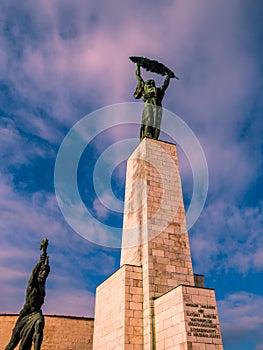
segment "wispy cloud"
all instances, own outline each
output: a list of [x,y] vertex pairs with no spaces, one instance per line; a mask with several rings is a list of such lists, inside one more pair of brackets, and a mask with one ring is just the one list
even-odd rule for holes
[[[238,344],[242,344],[246,340],[255,337],[256,332],[261,330],[263,325],[263,317],[261,312],[263,305],[263,296],[245,292],[241,292],[237,293],[228,295],[225,300],[221,300],[218,302],[221,313],[221,326],[224,336],[226,344],[229,345],[235,344],[238,349]],[[259,341],[258,337],[256,340]]]
[[46,301],[43,307],[43,313],[51,315],[69,315],[76,316],[74,315],[89,317],[94,317],[94,310],[95,298],[94,293],[89,292],[86,290],[82,290],[79,288],[70,288],[67,290],[63,289],[49,290],[47,293]]
[[196,264],[196,268],[205,273],[209,273],[214,269],[222,272],[231,270],[235,270],[242,274],[246,274],[250,271],[262,269],[261,258],[262,236],[263,211],[261,202],[257,207],[240,207],[220,201],[216,201],[206,208],[204,213],[192,233],[191,240],[193,251],[193,256]]

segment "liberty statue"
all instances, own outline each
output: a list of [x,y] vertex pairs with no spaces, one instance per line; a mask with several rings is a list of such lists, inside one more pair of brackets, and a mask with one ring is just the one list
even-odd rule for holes
[[[178,79],[171,70],[158,61],[154,61],[144,57],[131,56],[130,58],[133,62],[137,64],[136,71],[136,76],[138,83],[133,96],[137,99],[141,98],[144,102],[144,107],[142,115],[142,119],[140,133],[140,141],[145,137],[151,138],[157,140],[159,136],[162,117],[162,101],[166,90],[169,85],[170,78],[174,78]],[[160,87],[156,87],[155,81],[152,79],[144,81],[141,75],[140,68],[142,67],[149,71],[154,72],[161,75],[165,75],[165,79],[163,85]]]

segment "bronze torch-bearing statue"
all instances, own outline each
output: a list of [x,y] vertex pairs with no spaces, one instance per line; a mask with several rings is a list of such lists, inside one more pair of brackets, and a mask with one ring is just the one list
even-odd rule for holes
[[12,332],[12,335],[10,341],[4,350],[13,350],[20,343],[19,350],[31,350],[32,342],[34,343],[34,350],[40,350],[43,338],[44,318],[41,308],[44,302],[45,294],[45,282],[50,271],[49,260],[47,253],[48,239],[44,238],[42,241],[39,249],[43,251],[38,262],[33,270],[27,286],[25,303],[23,308],[20,312],[18,319]]

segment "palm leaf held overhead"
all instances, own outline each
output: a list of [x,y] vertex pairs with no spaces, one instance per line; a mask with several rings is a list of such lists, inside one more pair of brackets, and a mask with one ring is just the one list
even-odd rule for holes
[[170,69],[163,64],[155,60],[151,60],[151,59],[145,57],[131,56],[130,59],[133,62],[140,65],[142,67],[148,71],[156,73],[163,76],[167,74],[168,74],[170,78],[175,78],[179,80],[179,77],[175,76],[174,72],[170,70]]

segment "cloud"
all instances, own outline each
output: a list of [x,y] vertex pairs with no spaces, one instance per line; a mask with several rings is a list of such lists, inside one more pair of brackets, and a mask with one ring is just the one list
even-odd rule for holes
[[[229,346],[234,344],[237,346],[248,339],[254,339],[257,343],[259,340],[257,332],[261,331],[263,324],[263,318],[262,314],[263,300],[262,296],[246,292],[239,292],[234,294],[229,294],[225,299],[218,302],[221,316],[221,328],[224,335],[224,342]],[[259,348],[262,345],[258,344]]]
[[263,253],[261,248],[259,246],[253,257],[254,261],[255,268],[259,270],[262,270],[263,268]]
[[43,313],[51,315],[67,315],[77,316],[94,317],[94,312],[95,298],[94,294],[89,292],[86,290],[82,290],[79,288],[72,288],[72,287],[67,290],[63,289],[49,290],[48,289],[45,303],[43,307]]
[[[38,207],[36,201],[32,203],[30,199],[25,198],[16,193],[9,181],[3,176],[0,177],[1,191],[1,196],[0,205],[2,216],[1,214],[0,224],[1,230],[4,234],[6,236],[14,230],[17,232],[21,231],[24,232],[30,232],[28,235],[38,231],[42,232],[43,228],[47,226],[51,235],[59,232],[62,228],[61,224],[55,215],[59,213],[57,208],[56,213],[53,213],[49,210],[48,205],[53,206],[53,199],[47,194],[39,193],[43,205],[44,202],[47,208],[43,209],[42,205]],[[33,198],[37,197],[36,193]]]
[[196,264],[196,268],[203,272],[208,273],[214,270],[225,272],[233,270],[245,275],[250,271],[261,271],[262,267],[261,260],[262,234],[261,236],[263,217],[262,203],[259,203],[257,207],[239,207],[230,203],[226,203],[219,200],[208,206],[202,215],[193,231],[190,240],[192,248],[193,257]]
[[[106,219],[104,218],[108,217],[109,213],[108,209],[104,206],[103,206],[98,198],[96,198],[93,203],[93,207],[99,219]],[[110,195],[105,196],[108,198],[109,196]]]
[[11,118],[2,117],[0,123],[0,142],[1,146],[0,151],[0,156],[1,162],[0,169],[6,173],[10,172],[10,168],[19,168],[22,166],[28,166],[32,164],[32,162],[41,159],[41,161],[53,158],[55,155],[55,153],[51,146],[43,143],[41,139],[34,138],[34,135],[30,135],[30,139],[24,132],[23,133]]

